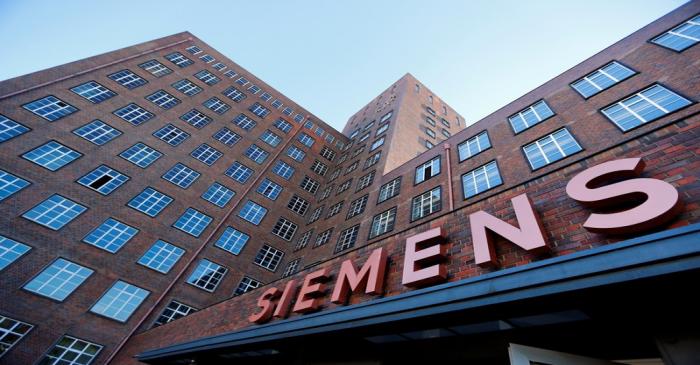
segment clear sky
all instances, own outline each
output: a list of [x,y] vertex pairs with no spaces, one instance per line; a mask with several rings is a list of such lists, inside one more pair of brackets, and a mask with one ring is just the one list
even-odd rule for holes
[[619,0],[457,1],[378,0],[322,1],[269,0],[263,1],[97,0],[0,0],[0,44],[4,45],[0,63],[0,80],[17,76],[179,32],[188,30],[339,130],[349,117],[405,73],[410,72],[471,122],[478,120],[685,2],[681,0]]

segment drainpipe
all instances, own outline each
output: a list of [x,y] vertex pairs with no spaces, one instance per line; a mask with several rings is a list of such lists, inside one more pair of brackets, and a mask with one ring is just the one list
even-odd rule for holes
[[452,176],[451,153],[451,146],[449,143],[445,142],[443,145],[445,151],[447,168],[447,173],[448,193],[449,211],[453,211],[454,209],[453,185]]

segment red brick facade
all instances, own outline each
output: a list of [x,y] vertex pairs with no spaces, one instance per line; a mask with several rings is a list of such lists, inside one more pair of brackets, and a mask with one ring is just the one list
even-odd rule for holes
[[[0,168],[33,183],[0,203],[0,234],[32,246],[32,250],[0,272],[0,286],[10,299],[0,303],[0,315],[30,323],[36,327],[0,359],[9,363],[30,363],[41,357],[64,333],[105,346],[95,362],[135,363],[133,356],[144,351],[246,327],[262,289],[231,298],[243,275],[282,289],[286,279],[280,279],[289,263],[300,259],[294,278],[301,282],[307,273],[326,267],[336,270],[349,257],[359,265],[376,247],[386,247],[389,257],[384,297],[393,296],[412,290],[401,284],[405,238],[435,227],[444,228],[448,242],[448,281],[453,282],[498,270],[588,249],[633,237],[593,234],[581,226],[591,211],[565,195],[566,182],[584,169],[613,159],[639,157],[647,164],[642,176],[663,180],[676,187],[685,205],[681,214],[658,231],[700,222],[700,144],[700,78],[700,49],[696,46],[677,53],[648,41],[700,12],[700,3],[694,1],[661,18],[467,128],[463,117],[444,104],[411,75],[404,76],[349,120],[343,136],[190,34],[184,33],[0,83],[0,114],[32,128],[29,132],[0,144]],[[525,192],[530,197],[552,247],[552,254],[535,256],[501,239],[495,244],[500,268],[485,269],[475,265],[468,216],[481,209],[514,225],[515,221],[510,199]],[[621,131],[600,110],[657,83],[693,103],[626,132]],[[21,288],[56,257],[64,257],[96,271],[62,303],[35,295]],[[90,313],[89,309],[115,280],[123,280],[151,291],[150,295],[124,324]],[[20,216],[55,192],[88,206],[89,210],[58,231],[50,231]],[[522,147],[565,127],[583,149],[534,171],[529,164]],[[116,254],[108,254],[81,241],[85,235],[109,216],[141,229],[138,235]],[[633,76],[585,100],[569,84],[615,60],[635,71]],[[83,153],[82,157],[53,173],[18,156],[52,138]],[[166,276],[135,263],[156,238],[175,243],[187,252]],[[127,174],[131,180],[106,198],[73,182],[101,163]],[[80,110],[51,124],[21,108],[23,104],[53,94]],[[503,183],[465,199],[461,176],[495,160]],[[149,185],[176,199],[156,218],[147,218],[125,204]],[[202,257],[230,269],[212,294],[185,282]],[[71,132],[97,117],[117,128],[124,134],[100,148]],[[555,115],[516,134],[507,118],[544,99]],[[194,207],[214,219],[197,239],[170,227],[187,207]],[[165,153],[152,167],[140,169],[116,155],[136,142],[143,142]],[[251,92],[238,104],[220,94],[241,75],[274,96],[267,103]],[[119,95],[95,106],[70,91],[71,87],[94,79]],[[160,178],[165,171],[180,161],[203,175],[186,191]],[[242,253],[235,256],[213,245],[228,225],[252,236]],[[157,114],[155,119],[135,128],[111,113],[131,101]],[[412,198],[440,186],[440,208],[428,216],[412,219]],[[240,113],[251,114],[248,107],[258,101],[272,111],[250,132],[238,129],[230,121]],[[199,198],[212,182],[220,182],[236,191],[236,196],[221,210]],[[201,310],[155,329],[151,326],[172,299]],[[457,146],[486,130],[492,147],[461,162]],[[170,122],[192,135],[175,149],[150,134]],[[284,251],[283,260],[272,272],[252,263],[264,243]],[[106,77],[126,67],[148,80],[148,85],[129,91]],[[259,226],[253,226],[236,215],[249,198],[270,210]],[[203,142],[225,153],[220,161],[209,167],[194,160],[188,154]],[[369,240],[374,216],[396,206],[394,229]],[[162,88],[184,101],[175,108],[163,111],[143,97]],[[207,113],[214,121],[200,131],[179,120],[181,114],[194,107]],[[224,172],[236,160],[254,168],[255,173],[244,185],[233,181]],[[275,202],[254,192],[263,178],[269,178],[285,187]],[[210,136],[223,126],[236,131],[244,139],[230,148],[217,143]],[[440,174],[415,184],[416,168],[440,155]],[[290,242],[270,233],[281,216],[300,226]],[[206,91],[192,97],[179,94],[169,85],[183,77],[195,82]],[[241,74],[231,80],[198,58],[206,52]],[[175,72],[156,79],[137,65],[155,58]],[[259,166],[243,155],[252,142],[265,147],[271,155]],[[233,107],[221,117],[207,110],[201,103],[215,95]],[[378,203],[380,187],[401,176],[400,194]],[[287,209],[287,203],[294,194],[304,198],[311,204],[302,217]],[[297,169],[288,182],[269,171],[278,159]],[[176,50],[196,61],[182,70],[162,57]],[[204,67],[223,80],[212,87],[198,81],[192,74]],[[258,138],[267,128],[282,136],[282,142],[272,149]],[[282,112],[287,104],[315,124],[311,130]],[[341,232],[358,225],[360,230],[349,246],[338,249]],[[289,158],[285,152],[292,143],[308,153],[301,164]],[[299,188],[305,175],[321,183],[314,194]],[[356,216],[347,215],[353,201],[368,195],[365,207]],[[312,148],[306,148],[295,139],[302,131],[317,139]],[[283,135],[271,123],[282,117],[294,127]],[[308,169],[316,159],[329,167],[323,176]],[[371,300],[377,296],[352,294],[349,305]],[[359,179],[375,170],[375,176],[366,188],[358,188]],[[332,163],[320,155],[324,145],[336,153]],[[319,234],[332,229],[326,244],[314,245]],[[366,160],[379,151],[383,154],[376,164],[365,167]],[[204,52],[192,56],[185,49],[195,44]],[[369,147],[384,134],[384,144],[371,152]],[[342,201],[338,214],[328,217],[329,209]],[[314,210],[323,207],[319,219],[309,222]],[[277,97],[285,104],[280,109],[269,105]],[[436,130],[438,138],[426,137],[425,128]],[[338,187],[352,178],[349,188],[338,193]],[[386,132],[377,133],[388,113]],[[436,147],[426,150],[425,140],[433,140]],[[309,230],[308,243],[298,243]],[[325,300],[323,311],[335,307]],[[441,135],[443,127],[453,136]],[[437,122],[432,128],[426,117]],[[368,131],[367,140],[358,141]]]

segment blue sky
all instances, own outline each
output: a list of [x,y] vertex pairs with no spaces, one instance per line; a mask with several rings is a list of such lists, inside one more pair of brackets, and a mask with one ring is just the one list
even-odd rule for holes
[[378,1],[355,0],[351,1],[221,1],[166,1],[0,0],[0,40],[4,50],[0,63],[0,80],[6,79],[182,31],[188,30],[336,128],[341,129],[349,117],[406,72],[410,72],[471,122],[476,121],[685,2],[681,0],[493,1],[416,1],[412,0]]

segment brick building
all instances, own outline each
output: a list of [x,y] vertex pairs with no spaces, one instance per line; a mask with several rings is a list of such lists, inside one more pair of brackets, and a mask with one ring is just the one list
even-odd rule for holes
[[[700,342],[692,288],[700,267],[699,143],[700,57],[700,2],[692,2],[675,10],[472,125],[408,73],[349,119],[342,134],[189,33],[182,33],[6,81],[0,83],[0,289],[0,363],[220,363],[403,363],[411,361],[473,362],[482,364],[565,363],[694,364],[698,362]],[[593,191],[623,184],[638,174],[659,188],[627,192],[605,209],[578,196],[571,182],[616,160],[635,164],[609,181],[607,172],[583,187]],[[363,280],[336,303],[330,299],[349,259],[358,270],[366,262],[386,263],[373,280]],[[432,247],[440,250],[411,269],[404,260]],[[281,312],[275,317],[252,323],[250,317],[264,312],[265,299]],[[436,273],[415,282],[408,271],[440,267]],[[633,211],[633,222],[614,227],[614,216]],[[587,220],[594,212],[606,215],[596,228]],[[326,286],[304,296],[302,291],[316,282]],[[668,190],[678,201],[652,199]],[[542,223],[526,225],[528,213]],[[647,219],[645,213],[655,209],[664,211]],[[542,242],[527,241],[540,232]],[[285,305],[299,310],[284,314]]]

